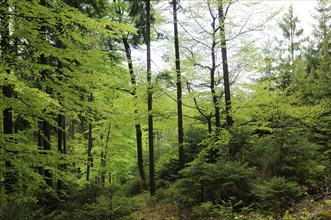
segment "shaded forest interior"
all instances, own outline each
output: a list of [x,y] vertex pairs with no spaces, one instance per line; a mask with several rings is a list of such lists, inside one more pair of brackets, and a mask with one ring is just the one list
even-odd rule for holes
[[244,219],[331,219],[331,1],[318,0],[311,19],[312,29],[310,33],[301,24],[295,7],[271,9],[269,1],[219,0],[173,0],[169,1],[147,0],[29,0],[25,1],[1,0],[0,9],[0,120],[0,219]]

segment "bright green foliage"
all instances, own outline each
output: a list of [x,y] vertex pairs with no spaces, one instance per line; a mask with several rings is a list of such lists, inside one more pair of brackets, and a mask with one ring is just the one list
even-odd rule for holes
[[[312,199],[321,197],[330,191],[331,174],[331,61],[328,4],[322,0],[315,18],[317,22],[308,48],[302,48],[303,33],[292,8],[284,15],[279,27],[283,34],[282,48],[276,48],[271,40],[259,50],[245,33],[251,31],[246,24],[241,28],[236,16],[232,17],[232,9],[247,9],[241,1],[233,1],[227,10],[226,28],[229,33],[229,65],[233,74],[237,69],[249,73],[256,72],[258,78],[249,82],[238,84],[233,76],[231,99],[231,113],[234,123],[231,129],[225,126],[222,77],[219,38],[210,31],[218,33],[219,29],[211,30],[211,26],[197,25],[186,31],[180,28],[183,59],[183,83],[188,89],[183,92],[186,167],[178,173],[175,73],[171,68],[158,66],[159,71],[152,75],[153,92],[155,105],[152,112],[146,110],[146,96],[145,69],[134,62],[135,84],[127,67],[127,58],[122,47],[124,38],[134,51],[143,40],[145,22],[144,1],[71,0],[51,1],[17,1],[9,0],[10,8],[5,8],[1,3],[2,11],[10,10],[9,57],[6,57],[6,46],[0,45],[0,88],[13,87],[12,97],[0,92],[0,122],[4,119],[3,110],[13,108],[13,134],[4,134],[4,124],[0,128],[0,219],[133,219],[141,216],[146,209],[152,212],[161,209],[164,219],[273,219],[271,215],[288,219],[329,218],[329,200],[318,207]],[[154,198],[147,198],[146,184],[138,178],[135,124],[141,124],[144,166],[148,167],[147,136],[147,117],[150,112],[155,120],[154,132],[156,184],[158,189]],[[204,7],[194,8],[195,3],[183,4],[178,12],[182,20],[181,25],[189,27],[192,22],[202,24],[207,11],[211,16],[216,15],[216,1],[204,2]],[[214,74],[217,103],[213,103],[210,87],[211,49],[213,39],[217,57]],[[18,178],[14,193],[7,193],[4,186],[8,171],[13,171]],[[45,149],[43,144],[48,138],[40,126],[44,121],[50,124],[50,150]],[[66,153],[57,149],[59,130],[65,134]],[[215,106],[220,107],[220,127],[215,134]],[[53,187],[46,183],[42,170],[51,171]],[[306,209],[297,210],[304,196],[313,201],[311,206],[305,204]],[[87,161],[88,134],[92,134],[91,160]],[[58,124],[58,114],[65,118],[66,125],[61,129]],[[90,179],[86,182],[87,164],[90,164]],[[153,27],[156,34],[159,30],[159,23],[155,20]],[[162,9],[166,8],[166,3],[153,1]],[[236,152],[233,158],[229,158],[229,147]],[[5,31],[0,31],[0,40],[5,39]],[[5,30],[5,22],[0,20],[1,30]],[[61,190],[56,189],[57,182],[62,182]],[[159,12],[154,19],[162,17],[164,12]],[[157,42],[153,42],[159,49],[164,50]],[[161,54],[155,53],[153,59]]]
[[[63,1],[47,2],[47,8],[36,1],[18,1],[14,3],[10,1],[13,14],[10,21],[12,29],[11,35],[13,51],[12,55],[15,62],[10,64],[11,74],[7,74],[4,69],[7,64],[1,60],[0,79],[7,78],[7,80],[1,80],[1,86],[12,85],[14,92],[14,98],[5,98],[1,93],[1,111],[10,106],[14,113],[14,132],[13,137],[15,141],[8,143],[8,138],[1,133],[0,139],[1,147],[1,161],[8,157],[12,160],[13,168],[19,175],[18,195],[20,200],[30,201],[34,199],[37,194],[53,190],[46,187],[42,177],[36,171],[39,166],[52,171],[55,180],[62,179],[66,185],[73,184],[81,178],[84,171],[86,140],[84,134],[86,130],[85,121],[90,122],[108,117],[111,109],[108,101],[117,93],[115,87],[123,85],[123,80],[120,85],[116,80],[124,70],[116,64],[120,58],[120,54],[109,51],[101,40],[121,37],[122,33],[135,30],[131,27],[105,18],[91,18],[93,13],[87,5],[84,9],[89,11],[89,16],[72,7]],[[72,135],[67,139],[68,150],[65,156],[58,154],[56,147],[55,129],[57,125],[55,116],[60,113],[65,114],[72,130]],[[39,151],[37,143],[38,123],[42,120],[48,121],[52,126],[50,143],[53,149],[51,152]],[[97,130],[110,123],[109,122],[92,122],[101,126],[95,129],[95,143],[100,147],[104,146],[99,136],[104,135]],[[66,163],[69,170],[81,170],[77,172],[63,172],[56,167],[62,163]],[[128,178],[128,163],[119,171],[121,178]],[[94,94],[97,106],[86,102],[90,92]],[[118,157],[125,161],[132,157],[129,150]],[[105,88],[112,88],[107,96],[97,92]],[[45,56],[46,63],[39,63],[40,56]],[[7,150],[14,150],[16,154],[6,154]],[[1,163],[1,172],[6,171],[5,165]],[[123,163],[119,162],[113,166],[121,168]],[[95,155],[98,155],[99,147],[95,146]],[[114,172],[113,177],[117,178],[118,174]],[[43,26],[46,31],[42,33]],[[77,120],[81,122],[79,127]],[[58,47],[59,41],[62,46]]]

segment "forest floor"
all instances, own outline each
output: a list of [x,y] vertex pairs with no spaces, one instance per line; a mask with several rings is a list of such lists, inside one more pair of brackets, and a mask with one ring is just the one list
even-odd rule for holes
[[[252,219],[257,220],[274,220],[272,219],[283,220],[331,220],[331,195],[328,196],[310,197],[303,200],[294,205],[291,209],[285,213],[283,217],[274,218],[272,215],[264,214],[257,212],[251,212],[243,214],[234,215],[234,217],[211,217],[209,216],[203,219],[218,219],[231,220],[233,219],[248,220]],[[192,216],[192,210],[188,209],[179,208],[175,203],[170,203],[162,201],[150,201],[147,206],[144,207],[140,210],[134,213],[134,218],[141,220],[173,220],[182,219],[187,220],[202,219],[197,217]]]

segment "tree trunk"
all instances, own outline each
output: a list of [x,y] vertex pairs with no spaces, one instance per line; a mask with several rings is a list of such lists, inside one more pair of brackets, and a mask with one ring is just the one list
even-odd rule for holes
[[[43,143],[45,152],[46,151],[51,151],[51,142],[50,144],[51,138],[51,133],[50,124],[48,121],[44,120],[43,123],[43,134],[44,138]],[[47,169],[44,169],[44,176],[46,184],[50,187],[53,187],[53,179],[51,170]]]
[[[62,155],[61,158],[59,165],[59,169],[64,172],[67,168],[67,166],[66,162],[64,162],[66,158],[65,158],[64,154],[65,156],[67,152],[66,139],[66,131],[65,116],[61,114],[59,114],[58,117],[58,153]],[[61,179],[58,179],[57,186],[57,190],[62,190],[64,189],[63,182]]]
[[217,17],[213,17],[212,27],[213,29],[212,37],[213,37],[211,48],[211,56],[212,66],[210,69],[210,86],[212,97],[213,104],[215,109],[215,119],[216,135],[218,135],[221,126],[220,113],[219,98],[216,92],[215,86],[216,86],[215,78],[216,68],[216,44],[217,46],[216,37],[217,29],[216,25],[216,21]]
[[[142,139],[142,135],[141,126],[138,122],[135,126],[136,134],[137,153],[137,157],[139,173],[141,179],[144,183],[146,181],[143,164],[143,156]],[[128,42],[127,38],[123,38],[123,43],[125,48],[129,71],[130,73],[131,83],[133,87],[131,93],[137,100],[136,89],[136,78],[134,73],[130,46]],[[136,114],[138,113],[138,109],[135,109],[134,113]]]
[[[42,144],[43,142],[43,150],[46,151],[51,151],[51,134],[50,123],[45,119],[41,122],[42,124],[42,130],[43,136],[42,134],[43,139]],[[48,186],[53,187],[53,181],[52,172],[48,169],[43,169],[44,171],[44,177],[45,181]],[[46,34],[47,30],[47,26],[43,25],[40,28],[40,36],[46,40],[47,38]],[[48,63],[46,56],[42,53],[39,58],[39,63],[42,65],[47,65]],[[46,83],[48,75],[46,70],[42,70],[41,73],[41,77],[42,81]],[[46,8],[47,4],[46,0],[40,0],[40,5],[45,6]],[[46,85],[46,90],[45,92],[49,94],[51,93],[49,90],[47,86]]]
[[[88,137],[88,141],[87,156],[87,164],[86,177],[86,181],[89,181],[90,177],[90,169],[93,165],[92,148],[93,143],[92,142],[92,122],[89,123]],[[94,101],[93,100],[93,95],[91,92],[89,99],[90,102]]]
[[[44,145],[43,143],[44,141],[42,131],[43,133],[43,124],[40,120],[40,122],[38,122],[38,150],[42,151],[44,149]],[[43,166],[39,166],[38,169],[39,174],[43,177],[44,177],[44,168]],[[42,154],[44,153],[39,153]]]
[[[11,58],[10,57],[10,13],[9,9],[10,5],[8,0],[3,0],[0,7],[1,7],[0,11],[1,27],[0,31],[1,33],[1,54],[2,58],[5,63],[5,70],[7,74],[12,74],[9,66]],[[12,162],[6,159],[5,164],[7,170],[5,173],[4,179],[5,189],[8,194],[12,193],[15,191],[18,180],[18,173],[14,169]],[[6,145],[10,145],[13,143],[13,139],[12,135],[14,126],[13,121],[12,107],[8,106],[3,110],[3,125]],[[2,88],[2,92],[5,97],[9,99],[13,97],[13,89],[11,85],[4,83],[4,86]],[[6,148],[8,155],[16,152],[8,149],[12,148],[10,146]],[[8,81],[4,77],[4,82]],[[9,156],[5,158],[13,157]]]
[[[57,131],[58,133],[58,153],[61,154],[63,153],[63,130],[62,132],[63,126],[63,115],[59,114],[58,115],[58,121],[57,119],[58,127]],[[58,179],[57,184],[57,190],[62,190],[63,186],[62,181],[61,179]],[[59,168],[61,171],[62,167],[61,162],[59,165]]]
[[[62,127],[62,131],[63,135],[62,133],[63,143],[63,150],[62,152],[65,156],[67,153],[67,143],[66,136],[67,138],[66,131],[66,117],[64,114],[63,118]],[[64,163],[63,166],[64,170],[67,170],[67,163]]]
[[[219,99],[220,99],[217,93],[215,88],[217,84],[215,80],[216,68],[216,46],[217,44],[216,39],[216,35],[217,31],[216,24],[217,17],[213,17],[212,27],[213,29],[212,37],[213,37],[211,48],[211,56],[212,66],[210,69],[210,86],[212,97],[212,101],[214,106],[215,112],[215,134],[214,141],[217,142],[220,131],[221,125],[220,112]],[[216,162],[216,157],[217,159],[218,155],[219,150],[213,147],[210,151],[210,162]]]
[[106,174],[106,165],[107,153],[108,145],[110,137],[110,133],[111,125],[110,123],[109,126],[107,134],[105,148],[103,152],[102,151],[101,160],[102,171],[101,174],[101,180],[103,187],[105,186]]
[[179,46],[178,31],[177,8],[177,4],[176,0],[173,0],[172,5],[173,3],[173,12],[174,32],[175,56],[176,60],[175,61],[177,77],[176,76],[177,97],[177,102],[178,132],[178,148],[179,168],[183,169],[185,165],[184,154],[184,146],[183,148],[184,142],[183,122],[182,101],[182,81],[180,63],[180,55]]
[[145,40],[147,48],[147,82],[148,86],[147,93],[148,99],[147,97],[148,107],[148,131],[149,153],[149,172],[150,170],[149,177],[150,194],[152,197],[155,193],[155,181],[154,160],[154,144],[153,125],[152,102],[153,90],[152,92],[151,71],[151,55],[150,34],[150,0],[146,0],[146,33]]
[[[225,17],[223,8],[223,4],[222,0],[220,0],[219,7],[218,6],[219,16],[220,34],[221,42],[221,46],[222,62],[223,70],[224,86],[225,102],[226,124],[228,129],[232,127],[233,125],[233,119],[231,115],[231,104],[230,85],[229,74],[228,63],[227,52],[226,39],[225,26],[224,21],[225,23]],[[229,148],[229,155],[230,159],[234,160],[235,158],[236,152],[235,147],[230,145]]]

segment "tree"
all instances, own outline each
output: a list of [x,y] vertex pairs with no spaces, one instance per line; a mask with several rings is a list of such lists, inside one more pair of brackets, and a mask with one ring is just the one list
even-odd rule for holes
[[[11,44],[10,27],[10,3],[8,0],[4,0],[1,4],[0,11],[1,9],[1,24],[0,28],[1,36],[1,43],[0,41],[1,49],[1,62],[3,67],[0,71],[4,71],[6,74],[4,78],[4,82],[2,85],[2,94],[6,99],[6,103],[10,103],[13,96],[13,88],[9,79],[12,71],[10,66],[13,61],[13,53]],[[5,148],[7,153],[13,157],[15,153],[14,147],[13,145],[14,141],[12,136],[14,128],[13,125],[13,109],[10,105],[6,104],[6,106],[3,110],[3,132],[5,136]],[[5,165],[6,165],[5,178],[5,189],[7,193],[14,193],[18,179],[16,168],[14,168],[13,164],[10,160],[10,158],[6,158]]]
[[289,55],[290,62],[293,63],[295,58],[295,53],[299,48],[300,50],[300,44],[302,41],[296,39],[303,35],[303,30],[302,28],[298,29],[298,25],[299,21],[298,17],[294,15],[293,5],[291,5],[288,10],[288,11],[284,16],[279,24],[279,26],[282,30],[283,36],[287,42],[283,42],[287,48],[286,49]]
[[[283,16],[282,21],[278,24],[282,32],[284,39],[280,41],[281,53],[281,59],[283,59],[282,63],[279,69],[280,69],[279,84],[280,88],[285,89],[290,85],[292,78],[294,63],[296,55],[299,51],[301,49],[301,45],[304,40],[299,38],[303,35],[303,29],[298,27],[299,21],[298,17],[294,15],[293,5],[292,4],[289,8],[287,13]],[[288,56],[286,58],[282,58],[283,53]]]
[[154,146],[153,113],[153,94],[151,76],[151,55],[150,34],[151,20],[150,9],[150,0],[146,0],[146,25],[145,40],[147,48],[147,86],[148,86],[147,90],[148,116],[148,133],[149,155],[149,178],[150,194],[152,197],[155,193],[155,180],[154,159]]
[[[137,155],[138,166],[140,177],[143,182],[145,182],[144,164],[143,157],[142,135],[142,130],[140,122],[135,124],[136,135]],[[126,56],[128,64],[129,71],[130,73],[131,83],[133,87],[131,93],[137,100],[137,95],[136,88],[137,86],[136,79],[133,66],[130,44],[129,45],[128,40],[125,36],[123,39],[124,49],[125,47]],[[138,113],[138,109],[135,109],[134,112],[136,114]]]
[[[226,13],[230,6],[230,2],[229,4],[226,8],[226,12],[224,12],[224,4],[221,0],[218,7],[219,19],[220,30],[221,46],[222,62],[223,72],[224,88],[225,102],[226,124],[227,128],[230,129],[233,125],[233,119],[231,113],[231,102],[230,85],[229,75],[228,60],[227,55],[226,34],[225,25]],[[229,156],[233,161],[235,158],[236,152],[231,145],[230,147],[229,145]]]
[[178,30],[177,11],[178,9],[176,0],[173,0],[172,4],[173,6],[173,13],[174,33],[175,59],[176,71],[177,75],[176,77],[177,97],[177,101],[178,133],[178,140],[179,162],[179,169],[183,169],[185,165],[184,156],[184,141],[183,120],[182,99],[182,81],[180,63],[179,41],[178,36]]
[[321,42],[328,36],[326,35],[330,34],[331,24],[331,17],[330,13],[331,9],[331,4],[325,0],[319,0],[318,3],[318,5],[316,9],[316,15],[315,13],[313,17],[317,22],[314,26],[313,34],[315,38],[319,43],[319,47],[320,49],[322,45]]
[[[135,99],[136,102],[138,98],[137,93],[137,88],[138,84],[137,82],[136,75],[133,63],[130,42],[136,45],[136,44],[140,43],[139,38],[144,38],[141,33],[145,30],[143,30],[144,25],[140,25],[145,21],[141,20],[138,20],[137,17],[143,18],[144,10],[143,5],[138,3],[137,1],[129,2],[124,1],[124,3],[129,5],[128,9],[122,9],[126,7],[121,7],[121,1],[118,2],[119,5],[116,10],[120,20],[127,20],[124,14],[127,10],[130,18],[130,22],[137,26],[138,30],[136,34],[131,34],[127,33],[122,39],[123,44],[125,51],[130,77],[132,88],[130,92]],[[137,122],[135,125],[136,134],[137,156],[137,161],[139,173],[141,179],[144,183],[146,180],[144,169],[143,148],[142,139],[143,141],[142,134],[142,128],[141,123]],[[137,107],[134,112],[136,116],[139,112]],[[139,6],[139,8],[136,7]]]

